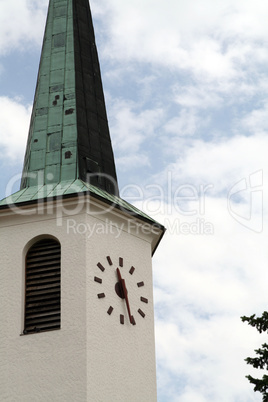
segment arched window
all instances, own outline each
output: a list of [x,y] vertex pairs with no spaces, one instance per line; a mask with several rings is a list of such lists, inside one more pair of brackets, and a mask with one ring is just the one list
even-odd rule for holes
[[53,239],[43,239],[35,243],[29,250],[26,256],[26,268],[25,291],[25,319],[24,334],[34,333],[44,331],[58,329],[60,328],[61,312],[60,313],[61,281],[61,247],[59,242]]

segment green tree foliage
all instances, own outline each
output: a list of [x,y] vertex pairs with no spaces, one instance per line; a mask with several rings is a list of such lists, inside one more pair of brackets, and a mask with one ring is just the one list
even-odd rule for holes
[[[256,357],[252,358],[249,357],[245,359],[246,362],[254,367],[254,368],[268,370],[268,344],[264,343],[260,348],[255,350]],[[261,317],[256,317],[255,314],[249,317],[244,316],[240,318],[243,322],[247,322],[249,326],[255,327],[258,331],[260,333],[268,331],[268,312],[264,311]],[[262,379],[253,378],[253,377],[249,375],[245,377],[250,381],[250,383],[254,385],[254,391],[260,392],[263,396],[263,402],[268,402],[268,375],[263,375]]]

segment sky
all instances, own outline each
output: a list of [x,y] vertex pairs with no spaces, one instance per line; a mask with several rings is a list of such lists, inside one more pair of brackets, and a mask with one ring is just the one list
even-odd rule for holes
[[[165,226],[167,231],[153,258],[156,348],[158,388],[158,402],[257,402],[262,400],[245,378],[247,374],[258,376],[263,375],[245,364],[244,359],[266,340],[267,334],[260,334],[239,319],[243,315],[261,314],[268,306],[267,234],[268,230],[267,186],[268,114],[268,3],[262,0],[90,0],[102,73],[111,136],[114,150],[121,196],[136,205]],[[10,182],[14,181],[13,191],[17,189],[22,166],[36,81],[48,0],[0,0],[0,200],[10,192]]]

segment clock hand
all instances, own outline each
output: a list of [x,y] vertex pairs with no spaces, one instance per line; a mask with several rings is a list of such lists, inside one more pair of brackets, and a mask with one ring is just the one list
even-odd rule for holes
[[130,308],[128,297],[128,294],[126,286],[125,281],[126,280],[122,279],[121,273],[118,267],[117,269],[117,273],[119,282],[122,287],[124,298],[125,298],[128,312],[130,323],[133,324],[133,321],[131,313]]
[[127,306],[128,313],[129,317],[130,323],[133,324],[132,316],[130,311],[130,307],[128,298],[128,294],[124,279],[122,279],[122,282],[124,294]]

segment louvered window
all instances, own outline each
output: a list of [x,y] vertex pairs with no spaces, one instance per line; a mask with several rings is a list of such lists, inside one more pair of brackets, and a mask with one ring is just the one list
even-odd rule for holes
[[59,243],[52,239],[45,239],[35,243],[29,250],[26,257],[26,281],[25,304],[25,325],[24,334],[33,333],[43,331],[58,329],[60,328],[60,302],[61,286],[60,282],[61,270],[61,247]]

